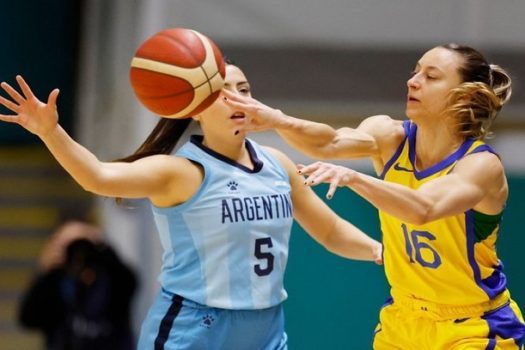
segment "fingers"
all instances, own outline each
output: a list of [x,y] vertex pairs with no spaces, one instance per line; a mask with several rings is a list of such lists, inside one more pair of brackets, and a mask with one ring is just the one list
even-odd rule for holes
[[335,192],[339,186],[345,186],[348,179],[348,176],[345,168],[331,164],[319,162],[317,162],[307,166],[300,164],[297,165],[298,173],[308,176],[303,183],[308,186],[313,186],[322,183],[329,183],[329,188],[326,195],[327,200],[333,198]]
[[225,96],[223,96],[223,101],[231,107],[237,110],[242,111],[249,113],[251,113],[255,111],[256,110],[256,106],[252,104],[251,104],[247,101],[243,101]]
[[[19,105],[7,99],[2,96],[0,96],[0,104],[2,105],[13,112],[18,114],[19,110]],[[18,121],[18,116],[0,114],[0,120],[5,121],[3,122],[17,123]],[[2,81],[1,86],[11,97],[11,95],[10,90],[14,91],[9,84],[3,82]],[[17,95],[16,91],[15,92]]]
[[22,104],[25,100],[17,91],[8,84],[2,81],[1,86],[12,99],[18,104]]
[[225,102],[232,107],[236,109],[243,109],[241,110],[247,109],[247,105],[243,103],[238,102],[232,99],[225,97],[223,97],[223,101]]
[[298,164],[297,166],[299,174],[306,175],[308,175],[317,170],[321,163],[320,162],[316,162],[309,165]]
[[20,112],[19,111],[19,105],[14,103],[11,101],[7,99],[2,96],[0,96],[0,104],[12,111],[16,113]]
[[35,97],[29,86],[22,77],[23,76],[18,75],[17,74],[16,79],[26,99],[31,99]]
[[252,132],[260,131],[262,129],[258,127],[250,124],[245,124],[238,129],[234,131],[234,136],[238,135],[242,132],[245,134]]
[[328,200],[332,199],[334,195],[336,190],[337,190],[338,184],[333,182],[331,182],[329,186],[329,190],[327,192],[326,197]]
[[328,182],[332,176],[333,171],[331,171],[330,166],[321,162],[317,162],[307,166],[302,166],[298,173],[308,176],[307,177],[304,182],[304,184],[309,186],[320,183],[324,181]]
[[56,107],[56,103],[58,96],[60,92],[60,90],[58,89],[54,89],[49,95],[47,104],[51,107],[57,108]]
[[238,102],[243,101],[242,96],[238,94],[236,94],[228,90],[223,88],[221,91],[221,92],[223,95],[224,100],[229,101],[233,101]]
[[14,123],[18,123],[19,118],[17,117],[19,116],[7,115],[0,114],[0,120],[5,122]]

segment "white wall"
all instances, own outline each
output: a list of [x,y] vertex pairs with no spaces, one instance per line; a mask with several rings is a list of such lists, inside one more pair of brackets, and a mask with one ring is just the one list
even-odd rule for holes
[[222,42],[251,43],[273,45],[302,45],[306,43],[316,43],[322,45],[363,45],[410,46],[447,41],[465,41],[477,45],[496,47],[525,47],[525,2],[521,0],[506,0],[502,1],[484,0],[329,0],[322,1],[310,0],[266,0],[201,0],[197,1],[177,0],[157,0],[164,9],[157,23],[159,28],[166,26],[194,27]]

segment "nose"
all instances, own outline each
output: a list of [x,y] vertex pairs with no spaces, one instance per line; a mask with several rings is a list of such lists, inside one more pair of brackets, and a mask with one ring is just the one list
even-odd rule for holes
[[420,86],[419,77],[418,79],[418,74],[414,74],[407,82],[407,86],[410,88],[418,88]]

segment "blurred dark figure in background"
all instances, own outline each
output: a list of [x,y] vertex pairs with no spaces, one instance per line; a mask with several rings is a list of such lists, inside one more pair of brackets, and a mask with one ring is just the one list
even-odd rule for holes
[[136,278],[134,272],[123,263],[112,248],[102,242],[100,230],[95,226],[79,221],[68,221],[61,225],[46,245],[40,257],[40,269],[33,282],[22,301],[19,314],[20,322],[24,327],[40,330],[45,334],[47,349],[58,350],[72,349],[77,350],[91,349],[100,350],[129,350],[135,348],[135,341],[131,330],[130,309],[132,298],[136,288]]

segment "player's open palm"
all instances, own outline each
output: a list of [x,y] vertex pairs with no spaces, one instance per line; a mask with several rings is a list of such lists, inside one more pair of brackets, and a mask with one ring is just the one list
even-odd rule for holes
[[6,115],[0,114],[0,120],[13,123],[17,123],[32,133],[42,137],[52,131],[56,127],[58,120],[58,115],[56,105],[56,100],[60,90],[54,89],[50,94],[47,103],[42,102],[35,96],[26,82],[21,76],[15,77],[23,94],[21,94],[7,83],[2,82],[1,86],[6,93],[12,98],[9,100],[0,95],[0,104],[15,113],[14,115]]

